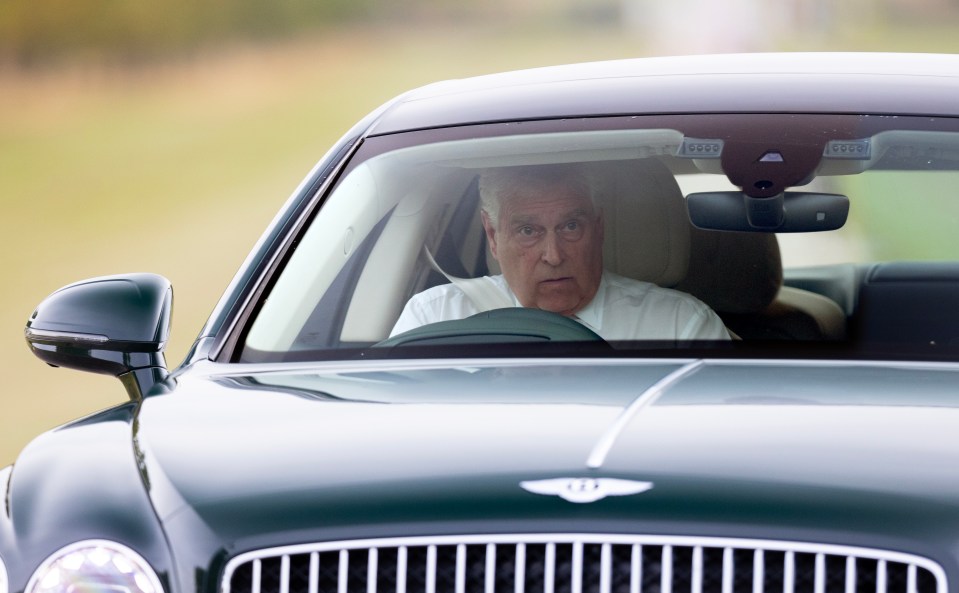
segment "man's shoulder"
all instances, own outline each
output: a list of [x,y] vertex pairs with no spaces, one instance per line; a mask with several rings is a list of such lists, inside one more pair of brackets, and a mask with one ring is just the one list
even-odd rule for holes
[[607,271],[603,276],[609,291],[608,298],[616,299],[629,298],[640,298],[668,302],[678,305],[682,304],[697,309],[706,308],[705,304],[694,296],[678,290],[662,287],[653,283],[634,279],[618,275]]
[[621,276],[607,270],[603,272],[603,277],[602,281],[610,288],[635,292],[647,291],[659,288],[658,286],[652,283]]
[[[461,288],[461,287],[454,283],[446,283],[434,286],[416,294],[410,298],[410,302],[415,302],[421,304],[433,303],[453,299],[465,299],[467,296]],[[468,282],[486,282],[505,291],[507,290],[507,285],[501,275],[495,276],[486,276],[477,278],[467,279]]]
[[463,296],[462,292],[455,284],[449,283],[437,285],[422,291],[412,296],[408,301],[424,304],[448,299],[454,296]]

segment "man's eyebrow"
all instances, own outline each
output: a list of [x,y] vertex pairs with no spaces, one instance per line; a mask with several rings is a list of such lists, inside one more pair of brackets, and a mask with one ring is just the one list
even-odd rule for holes
[[532,215],[518,215],[514,214],[507,220],[508,224],[513,225],[521,225],[526,224],[537,223],[536,217]]
[[584,208],[577,208],[565,215],[570,218],[579,217],[589,217],[593,214],[595,214]]
[[[507,225],[513,227],[527,225],[540,225],[544,224],[541,219],[541,216],[537,214],[512,214],[506,221]],[[587,208],[577,207],[567,212],[560,217],[565,221],[577,218],[594,218],[599,214],[595,211]]]
[[[526,214],[514,214],[509,218],[508,223],[513,224],[539,223],[539,216]],[[580,217],[589,217],[596,214],[585,208],[576,208],[565,213],[562,217],[566,219]]]
[[596,213],[591,211],[584,208],[577,208],[566,213],[562,218],[563,221],[567,221],[575,219],[589,219],[595,217]]

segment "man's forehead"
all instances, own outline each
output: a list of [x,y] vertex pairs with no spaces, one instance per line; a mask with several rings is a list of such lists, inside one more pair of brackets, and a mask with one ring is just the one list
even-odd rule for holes
[[508,221],[512,223],[521,222],[545,222],[551,220],[568,220],[578,218],[591,218],[594,213],[593,209],[590,204],[586,206],[576,207],[570,209],[540,208],[533,207],[514,210],[507,209],[506,214]]
[[510,219],[518,217],[553,217],[586,216],[590,215],[595,211],[590,197],[575,189],[566,187],[543,187],[541,188],[530,188],[527,192],[519,188],[503,201],[502,207],[504,216]]

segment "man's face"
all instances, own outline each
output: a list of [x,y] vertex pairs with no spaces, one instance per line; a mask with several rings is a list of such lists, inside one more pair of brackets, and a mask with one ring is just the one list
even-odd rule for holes
[[595,211],[590,199],[579,191],[560,184],[546,184],[535,187],[520,187],[512,195],[501,198],[498,224],[495,229],[483,211],[483,221],[492,254],[496,258],[511,289],[524,307],[537,308],[565,315],[572,315],[589,303],[596,294],[602,274],[603,221],[601,215]]

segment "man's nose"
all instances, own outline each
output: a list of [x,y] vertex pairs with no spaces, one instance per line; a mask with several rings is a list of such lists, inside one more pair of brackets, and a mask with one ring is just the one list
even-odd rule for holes
[[556,266],[562,263],[564,256],[560,239],[556,233],[547,233],[544,239],[542,255],[542,260],[546,263],[552,266]]

